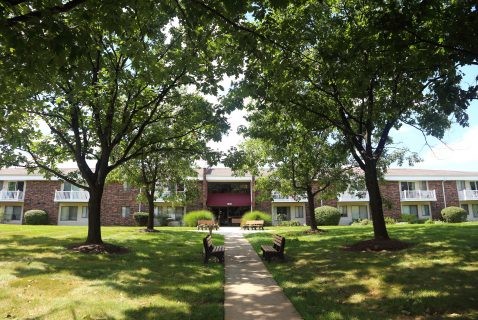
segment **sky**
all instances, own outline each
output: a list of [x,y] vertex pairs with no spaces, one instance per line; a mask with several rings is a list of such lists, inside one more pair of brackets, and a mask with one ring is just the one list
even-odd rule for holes
[[[422,161],[418,163],[414,164],[413,168],[469,171],[478,171],[478,101],[474,100],[470,105],[468,110],[469,120],[469,126],[464,128],[457,124],[453,124],[451,128],[446,132],[442,141],[432,137],[424,138],[421,132],[412,127],[404,125],[400,130],[393,130],[391,133],[394,143],[400,147],[404,147],[418,154]],[[221,142],[208,144],[211,148],[226,151],[232,146],[238,145],[244,139],[236,132],[239,125],[247,125],[247,121],[244,118],[245,112],[240,110],[236,110],[229,116],[229,120],[231,127],[228,134],[224,136]],[[474,85],[478,74],[478,66],[461,68],[464,75],[463,84]],[[223,83],[224,87],[228,87],[231,79],[224,79]],[[398,167],[398,164],[392,164],[392,167]],[[407,163],[402,167],[409,167]]]

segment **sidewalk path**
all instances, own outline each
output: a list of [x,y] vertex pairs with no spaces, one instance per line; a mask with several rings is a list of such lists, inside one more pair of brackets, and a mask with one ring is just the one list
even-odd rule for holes
[[263,319],[288,320],[298,320],[302,319],[297,312],[292,304],[274,280],[265,267],[262,261],[240,231],[238,232],[224,232],[225,240],[225,320],[245,320],[250,319],[259,320]]

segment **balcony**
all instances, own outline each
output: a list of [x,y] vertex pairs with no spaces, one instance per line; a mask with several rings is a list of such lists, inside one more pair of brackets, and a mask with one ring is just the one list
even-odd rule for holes
[[369,195],[367,191],[360,191],[356,190],[358,191],[347,191],[340,194],[339,194],[338,198],[338,202],[368,202],[369,200]]
[[22,191],[0,191],[0,201],[9,202],[17,202],[24,201],[24,192]]
[[185,192],[183,191],[179,191],[173,192],[166,190],[160,194],[156,194],[155,200],[153,201],[158,202],[167,202],[168,198],[170,198],[176,196],[181,198],[184,196]]
[[401,201],[436,201],[436,195],[435,190],[405,190],[400,192],[400,197]]
[[478,190],[462,190],[458,192],[459,198],[460,201],[473,200],[478,200]]
[[276,191],[273,191],[271,195],[272,195],[272,201],[275,202],[308,202],[307,197],[304,193],[304,195],[292,196],[283,195]]
[[89,192],[87,191],[55,191],[55,196],[54,201],[57,202],[88,202],[89,200]]

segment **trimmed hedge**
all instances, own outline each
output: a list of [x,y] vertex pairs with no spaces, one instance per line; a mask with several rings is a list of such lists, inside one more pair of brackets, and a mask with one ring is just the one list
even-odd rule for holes
[[133,215],[133,217],[135,221],[138,226],[147,226],[148,222],[149,213],[147,212],[135,212]]
[[185,225],[189,227],[196,227],[197,225],[198,220],[214,220],[214,216],[210,211],[206,210],[198,210],[196,211],[192,211],[186,214],[183,219]]
[[255,210],[257,211],[252,211],[245,213],[242,217],[241,221],[241,225],[247,221],[256,220],[264,220],[264,225],[269,226],[272,224],[272,218],[269,214],[259,211]]
[[30,225],[45,225],[49,224],[48,218],[48,214],[43,210],[29,210],[24,213],[24,216],[25,224]]
[[318,226],[337,225],[339,224],[341,213],[337,208],[329,206],[323,206],[319,207],[314,210],[316,221]]
[[452,223],[457,223],[466,221],[467,213],[463,208],[451,206],[441,210],[441,214],[445,222]]
[[418,217],[416,215],[410,214],[406,214],[402,213],[400,217],[401,222],[406,222],[412,224],[417,224],[419,221]]

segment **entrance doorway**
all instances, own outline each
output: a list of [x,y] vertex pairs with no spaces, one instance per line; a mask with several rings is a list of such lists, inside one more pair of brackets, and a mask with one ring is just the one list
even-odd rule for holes
[[240,225],[234,220],[240,219],[245,212],[250,211],[250,206],[245,207],[245,206],[238,207],[232,206],[227,207],[210,207],[209,210],[214,214],[216,221],[219,221],[220,226],[225,226]]

